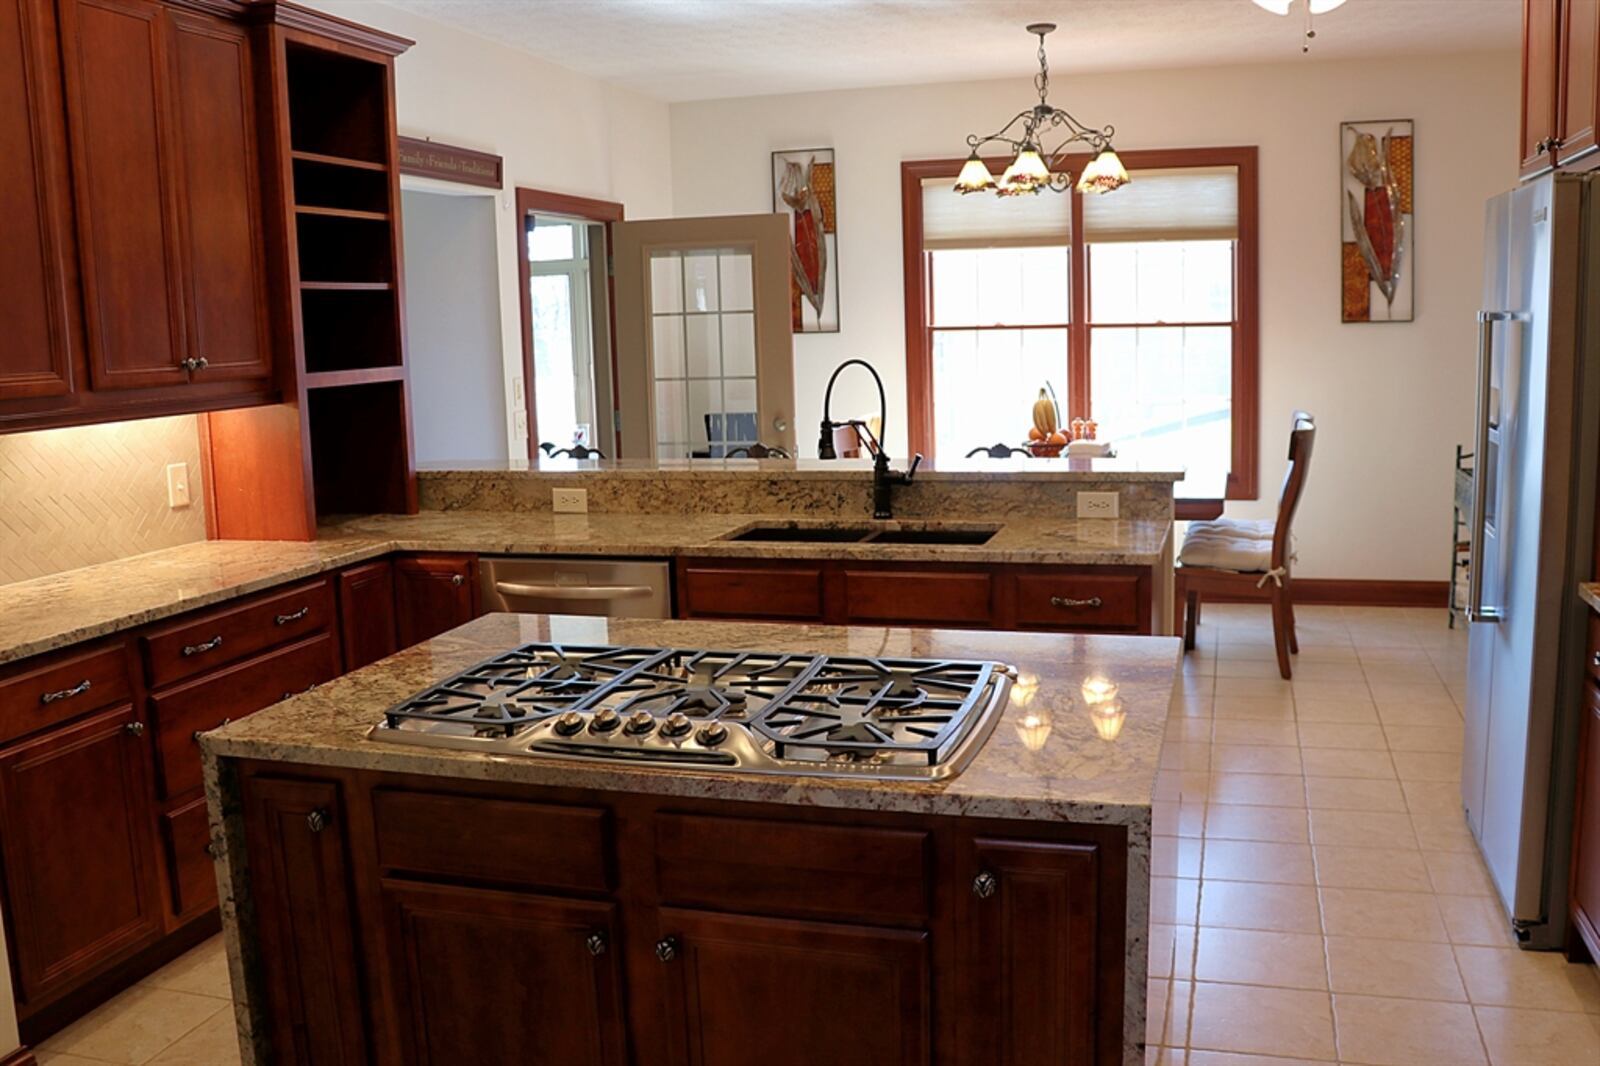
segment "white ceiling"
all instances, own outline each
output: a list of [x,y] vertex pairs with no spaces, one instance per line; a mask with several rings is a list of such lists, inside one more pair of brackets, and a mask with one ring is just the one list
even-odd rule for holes
[[[512,46],[570,69],[667,101],[1023,76],[1032,74],[1034,42],[1021,28],[1029,22],[1054,20],[1061,26],[1049,39],[1052,68],[1057,73],[1301,60],[1305,0],[1287,17],[1274,16],[1246,0],[858,0],[387,0],[395,6]],[[1350,0],[1343,8],[1317,18],[1310,60],[1514,48],[1520,37],[1520,0]]]

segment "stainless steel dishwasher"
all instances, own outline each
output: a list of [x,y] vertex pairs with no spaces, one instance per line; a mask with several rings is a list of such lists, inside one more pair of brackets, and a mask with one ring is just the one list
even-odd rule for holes
[[651,618],[671,617],[670,566],[664,562],[545,557],[483,556],[479,562],[481,602],[485,611]]

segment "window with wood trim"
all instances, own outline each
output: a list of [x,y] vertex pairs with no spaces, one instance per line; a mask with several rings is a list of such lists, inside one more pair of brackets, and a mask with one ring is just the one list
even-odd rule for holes
[[901,167],[905,233],[909,424],[914,449],[948,458],[999,442],[1020,444],[1031,423],[1030,409],[1041,385],[1053,388],[1065,419],[1092,418],[1122,456],[1155,467],[1180,466],[1189,472],[1177,487],[1180,498],[1206,500],[1256,497],[1257,347],[1256,150],[1250,147],[1121,153],[1134,182],[1102,197],[1050,192],[1014,198],[957,194],[950,188],[961,160],[907,162]]

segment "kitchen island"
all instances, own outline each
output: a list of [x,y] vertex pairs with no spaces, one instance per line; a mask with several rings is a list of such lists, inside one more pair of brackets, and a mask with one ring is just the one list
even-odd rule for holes
[[[1178,641],[1162,638],[490,615],[202,737],[208,801],[245,1061],[649,1063],[1142,1063],[1151,800],[1178,663]],[[974,733],[957,772],[927,779],[880,776],[855,763],[829,775],[716,766],[642,765],[636,760],[390,743],[371,734],[388,709],[491,658],[519,648],[593,649],[613,645],[628,649],[722,649],[899,665],[911,659],[1003,664],[1016,679]],[[1085,679],[1115,682],[1120,702],[1087,703]]]

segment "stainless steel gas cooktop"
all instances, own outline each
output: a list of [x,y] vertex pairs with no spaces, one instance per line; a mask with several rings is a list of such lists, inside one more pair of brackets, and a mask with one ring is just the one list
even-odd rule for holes
[[534,643],[493,657],[389,708],[368,735],[374,740],[479,751],[486,754],[606,761],[758,773],[881,777],[933,780],[959,773],[985,741],[1008,698],[1015,670],[996,662]]

